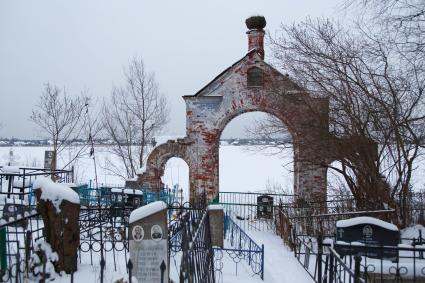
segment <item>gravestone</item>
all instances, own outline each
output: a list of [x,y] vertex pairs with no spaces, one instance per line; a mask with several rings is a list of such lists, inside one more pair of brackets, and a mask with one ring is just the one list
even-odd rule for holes
[[44,164],[44,168],[46,169],[50,169],[51,167],[51,165],[53,161],[54,151],[47,150],[45,151]]
[[257,197],[257,218],[269,218],[269,219],[273,218],[273,197],[268,195],[262,195]]
[[151,283],[169,283],[169,277],[168,244],[167,213],[167,207],[165,203],[160,200],[138,208],[131,213],[129,221],[129,238],[130,258],[133,266],[132,275],[136,277],[138,282]]
[[130,180],[126,180],[125,183],[125,187],[131,189],[139,190],[140,189],[140,185],[137,181],[136,179],[136,181]]
[[34,184],[34,192],[37,198],[37,210],[42,217],[44,225],[43,234],[47,243],[49,243],[53,251],[57,252],[59,258],[54,262],[55,270],[58,272],[64,271],[70,273],[77,271],[77,264],[78,250],[80,243],[80,229],[79,225],[80,201],[78,194],[69,187],[58,183],[54,183],[50,178],[39,178]]
[[114,188],[110,190],[111,194],[111,200],[112,204],[122,204],[126,207],[138,208],[139,207],[143,204],[143,193],[141,190],[131,189],[120,189]]
[[[2,218],[6,220],[7,221],[9,221],[11,217],[15,217],[19,216],[24,217],[25,212],[29,212],[29,208],[27,203],[25,201],[16,199],[12,199],[6,198],[2,213]],[[27,221],[18,221],[17,225],[21,227],[26,228],[27,225]]]
[[335,249],[341,256],[348,255],[355,255],[359,254],[373,258],[385,258],[393,260],[397,257],[398,250],[392,249],[368,248],[367,245],[372,246],[395,246],[399,245],[400,235],[399,229],[393,224],[371,217],[358,217],[349,219],[337,221],[336,226],[336,242]]

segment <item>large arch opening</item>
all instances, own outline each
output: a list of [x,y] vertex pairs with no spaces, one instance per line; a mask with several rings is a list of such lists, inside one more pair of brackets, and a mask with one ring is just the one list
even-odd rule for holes
[[220,192],[261,192],[293,194],[294,182],[294,156],[292,142],[292,137],[286,125],[274,115],[259,111],[252,111],[243,113],[235,116],[226,123],[220,137],[219,148],[219,188]]

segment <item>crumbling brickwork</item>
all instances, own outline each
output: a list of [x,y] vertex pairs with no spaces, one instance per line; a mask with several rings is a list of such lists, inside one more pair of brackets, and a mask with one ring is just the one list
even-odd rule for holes
[[[149,157],[145,173],[138,180],[156,188],[160,187],[160,178],[163,174],[165,162],[172,157],[180,157],[186,161],[190,169],[190,197],[192,201],[199,194],[206,194],[209,200],[219,191],[219,143],[221,134],[228,123],[234,118],[244,113],[255,111],[265,112],[274,115],[284,123],[292,134],[294,145],[294,193],[304,198],[324,199],[326,193],[327,171],[324,162],[327,149],[326,137],[328,136],[328,100],[311,96],[285,76],[264,61],[263,38],[264,30],[250,30],[248,33],[249,51],[243,58],[227,69],[196,94],[183,97],[186,104],[186,136],[183,140],[171,142],[158,146]],[[253,73],[255,81],[248,84],[247,73],[255,67],[260,68]]]

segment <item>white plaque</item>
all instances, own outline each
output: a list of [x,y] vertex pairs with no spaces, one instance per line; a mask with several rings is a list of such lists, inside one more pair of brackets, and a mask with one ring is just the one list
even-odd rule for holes
[[168,283],[168,260],[167,256],[168,252],[167,247],[167,240],[146,240],[146,239],[138,243],[137,248],[132,250],[133,253],[136,253],[137,263],[133,268],[133,275],[137,278],[139,282],[148,283]]

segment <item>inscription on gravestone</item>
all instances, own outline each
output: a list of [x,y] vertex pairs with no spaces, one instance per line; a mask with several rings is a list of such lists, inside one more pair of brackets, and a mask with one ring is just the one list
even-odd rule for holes
[[160,201],[148,204],[133,211],[130,216],[129,238],[130,240],[130,257],[133,264],[133,274],[140,282],[153,283],[157,283],[168,282],[169,278],[168,245],[168,238],[166,204]]

